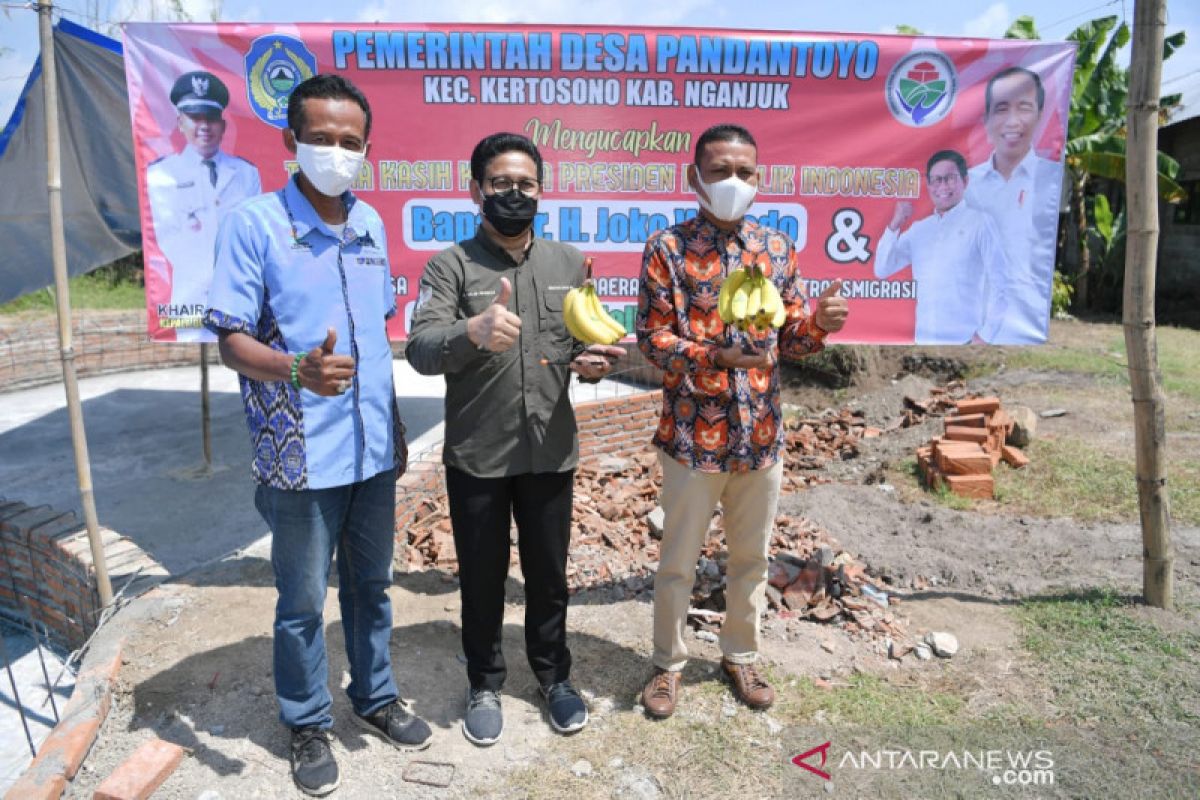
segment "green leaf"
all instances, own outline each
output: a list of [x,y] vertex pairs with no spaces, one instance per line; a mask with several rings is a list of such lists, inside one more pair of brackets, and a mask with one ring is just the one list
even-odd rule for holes
[[1174,34],[1164,38],[1163,57],[1164,61],[1172,55],[1177,50],[1186,43],[1186,32],[1181,30]]
[[1067,41],[1073,41],[1079,45],[1076,58],[1076,67],[1074,75],[1072,99],[1077,100],[1081,95],[1084,88],[1088,84],[1095,69],[1102,48],[1117,21],[1116,15],[1093,20],[1078,27],[1067,36]]
[[1033,17],[1028,15],[1022,15],[1015,20],[1004,34],[1004,38],[1009,39],[1036,40],[1041,38],[1036,29]]
[[[1127,92],[1127,82],[1125,72],[1117,63],[1119,51],[1129,42],[1129,27],[1122,23],[1108,42],[1102,54],[1097,60],[1086,84],[1079,95],[1073,98],[1081,109],[1093,109],[1098,119],[1124,118]],[[1095,117],[1088,121],[1095,125]]]
[[1094,228],[1104,241],[1107,248],[1111,242],[1114,218],[1107,197],[1102,194],[1097,194],[1093,201],[1093,210]]
[[896,33],[902,35],[917,36],[922,35],[922,31],[913,26],[905,24],[899,24],[895,26]]

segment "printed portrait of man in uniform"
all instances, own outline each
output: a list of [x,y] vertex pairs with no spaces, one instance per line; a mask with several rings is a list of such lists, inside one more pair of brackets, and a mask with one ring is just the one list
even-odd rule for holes
[[223,215],[243,200],[261,193],[259,170],[250,162],[222,151],[221,143],[227,126],[223,114],[229,100],[229,89],[214,75],[203,70],[182,74],[174,83],[169,99],[178,112],[177,125],[185,141],[183,149],[152,162],[147,169],[147,190],[156,241],[166,263],[171,287],[169,301],[156,304],[160,327],[175,329],[177,341],[209,341],[214,337],[201,326],[213,272],[213,260],[218,224]]

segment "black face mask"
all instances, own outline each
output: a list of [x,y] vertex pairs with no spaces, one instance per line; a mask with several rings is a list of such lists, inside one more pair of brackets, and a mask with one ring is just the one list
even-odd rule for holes
[[507,237],[516,236],[529,228],[537,210],[537,199],[523,195],[514,187],[507,193],[498,193],[485,196],[482,208],[483,215],[499,233]]

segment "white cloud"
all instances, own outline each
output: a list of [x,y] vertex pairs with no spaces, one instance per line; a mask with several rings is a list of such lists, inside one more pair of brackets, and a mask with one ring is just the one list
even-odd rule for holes
[[117,22],[148,21],[182,21],[209,22],[219,15],[223,0],[173,0],[166,2],[159,0],[119,0],[112,4],[109,13],[110,19]]
[[979,15],[965,22],[963,28],[963,34],[970,37],[987,38],[1000,38],[1010,25],[1013,18],[1005,2],[998,2],[989,6]]
[[673,3],[648,4],[643,0],[609,0],[599,3],[582,5],[576,0],[529,0],[520,4],[499,0],[444,0],[435,6],[416,7],[406,0],[376,0],[361,9],[357,15],[358,21],[375,22],[435,21],[450,22],[549,24],[669,25],[685,24],[687,20],[702,12],[714,8],[715,0],[681,0]]

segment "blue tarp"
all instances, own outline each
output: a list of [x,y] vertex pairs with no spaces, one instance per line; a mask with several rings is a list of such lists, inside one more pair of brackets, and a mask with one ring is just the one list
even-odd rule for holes
[[[135,251],[141,245],[136,176],[121,43],[64,19],[56,25],[53,35],[58,76],[62,189],[69,275],[83,274]],[[53,283],[46,181],[45,115],[40,58],[34,65],[9,120],[0,135],[0,221],[0,303]]]

